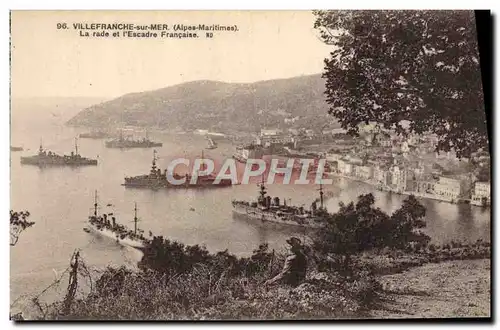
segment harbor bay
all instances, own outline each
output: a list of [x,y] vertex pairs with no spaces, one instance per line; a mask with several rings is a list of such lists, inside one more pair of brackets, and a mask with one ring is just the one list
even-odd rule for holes
[[[261,243],[268,243],[272,249],[281,249],[290,235],[304,236],[301,229],[254,221],[248,221],[232,215],[232,200],[257,200],[258,184],[239,185],[218,189],[171,189],[155,190],[129,189],[122,186],[125,177],[149,172],[154,149],[135,149],[125,150],[106,148],[104,140],[79,139],[79,147],[82,154],[99,160],[99,166],[80,168],[40,168],[20,164],[20,157],[33,154],[38,150],[41,137],[44,147],[58,153],[66,153],[74,148],[74,138],[81,131],[60,125],[59,118],[40,118],[17,125],[14,116],[11,139],[24,147],[24,151],[11,154],[11,210],[29,210],[37,225],[23,233],[23,237],[11,251],[11,300],[30,293],[35,294],[52,283],[58,273],[65,269],[74,250],[79,248],[85,261],[96,267],[127,265],[133,267],[141,257],[141,252],[117,244],[111,240],[82,231],[92,211],[96,189],[101,212],[112,212],[122,224],[133,228],[134,203],[138,203],[138,226],[145,231],[187,244],[205,245],[210,251],[227,251],[242,256],[250,255]],[[490,240],[490,210],[470,205],[449,203],[427,199],[420,199],[427,211],[427,233],[437,245],[453,240],[474,241],[478,239]],[[347,203],[366,193],[374,193],[377,208],[390,212],[398,208],[406,196],[377,190],[374,186],[344,178],[333,178],[333,184],[324,187],[326,195],[325,205],[330,212],[337,211],[339,202]],[[203,137],[190,134],[169,134],[156,132],[149,135],[164,144],[156,149],[159,167],[164,168],[169,161],[180,156],[197,157],[207,144]],[[267,186],[269,196],[277,196],[293,205],[308,205],[318,197],[317,185],[267,185]],[[204,150],[205,156],[221,161],[231,157],[236,148],[235,144],[221,139],[216,150]]]

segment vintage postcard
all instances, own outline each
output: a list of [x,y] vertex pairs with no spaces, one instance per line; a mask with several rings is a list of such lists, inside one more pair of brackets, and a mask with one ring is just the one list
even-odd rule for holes
[[480,318],[490,319],[491,169],[485,98],[483,37],[486,32],[479,23],[489,20],[489,12],[459,11],[353,11],[323,10],[319,11],[11,11],[10,234],[10,319],[18,320],[244,320]]

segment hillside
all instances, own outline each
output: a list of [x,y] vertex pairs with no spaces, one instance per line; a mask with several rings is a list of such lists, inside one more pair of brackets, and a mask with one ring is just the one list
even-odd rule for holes
[[[212,81],[195,81],[146,92],[128,94],[112,100],[86,108],[68,121],[68,125],[77,126],[104,127],[117,127],[126,125],[174,129],[193,130],[198,128],[224,132],[238,131],[253,132],[258,131],[263,127],[278,127],[283,128],[294,127],[321,128],[327,121],[335,125],[335,121],[327,115],[328,107],[323,93],[325,84],[320,74],[286,79],[264,81],[253,83],[227,83]],[[296,118],[295,122],[291,122],[291,118]]]

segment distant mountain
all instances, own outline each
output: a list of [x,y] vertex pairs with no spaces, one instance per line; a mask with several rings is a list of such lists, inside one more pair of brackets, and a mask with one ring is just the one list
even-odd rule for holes
[[287,128],[292,127],[321,128],[325,126],[338,127],[332,117],[327,115],[328,109],[324,95],[325,83],[320,74],[283,79],[264,81],[253,83],[228,83],[212,81],[195,81],[146,92],[127,94],[115,99],[88,107],[68,121],[68,125],[96,127],[118,127],[126,125],[167,129],[179,128],[184,130],[205,129],[229,133],[241,131],[248,132],[256,132],[263,128]]

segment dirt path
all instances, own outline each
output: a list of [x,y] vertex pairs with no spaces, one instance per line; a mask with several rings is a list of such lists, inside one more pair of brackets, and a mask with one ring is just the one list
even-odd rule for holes
[[490,260],[486,259],[476,260],[453,261],[436,264],[429,264],[398,274],[381,276],[380,280],[383,285],[385,292],[379,305],[372,313],[374,318],[442,318],[465,317],[490,317]]

